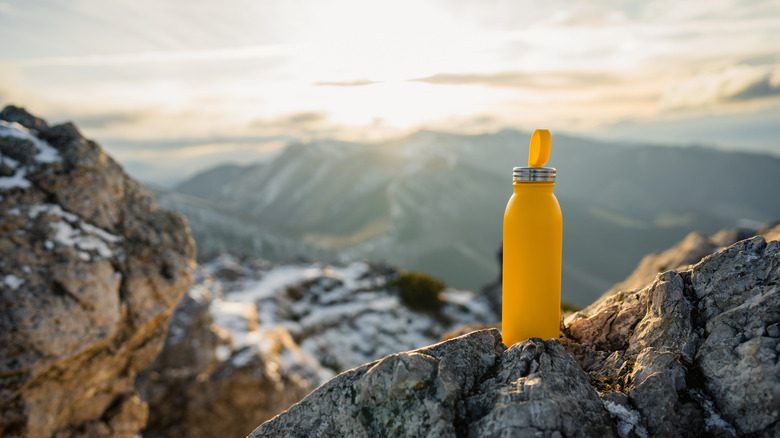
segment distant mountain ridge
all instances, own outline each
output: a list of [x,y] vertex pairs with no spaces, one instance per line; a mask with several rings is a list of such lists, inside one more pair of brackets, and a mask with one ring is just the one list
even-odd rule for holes
[[[492,134],[466,135],[421,131],[404,138],[375,144],[352,143],[330,140],[292,144],[273,159],[262,164],[242,166],[224,165],[201,172],[169,192],[159,193],[161,204],[187,214],[202,255],[210,255],[222,250],[280,259],[301,255],[326,260],[382,260],[442,277],[456,287],[475,288],[489,281],[496,273],[494,255],[500,245],[502,212],[511,192],[511,167],[524,164],[528,133],[504,129]],[[627,274],[642,256],[674,243],[691,230],[710,233],[722,228],[769,221],[780,217],[780,203],[774,202],[780,182],[780,159],[767,155],[719,151],[701,147],[629,146],[555,134],[551,165],[560,169],[556,190],[564,215],[564,298],[579,304],[586,304]]]

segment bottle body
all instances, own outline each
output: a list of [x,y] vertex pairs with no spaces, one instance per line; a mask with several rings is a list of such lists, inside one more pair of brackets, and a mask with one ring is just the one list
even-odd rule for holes
[[545,339],[559,337],[560,321],[562,248],[562,216],[559,204],[553,192],[554,182],[516,182],[514,184],[514,192],[507,205],[503,225],[502,308],[502,335],[504,343],[508,346],[531,337],[539,337]]

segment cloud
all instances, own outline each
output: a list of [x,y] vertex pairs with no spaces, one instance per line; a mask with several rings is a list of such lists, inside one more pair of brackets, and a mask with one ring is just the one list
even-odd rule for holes
[[319,111],[304,111],[287,114],[277,117],[267,117],[255,118],[245,125],[243,132],[251,136],[283,137],[307,140],[326,137],[345,138],[351,132],[361,130],[353,126],[345,126],[334,121],[328,113]]
[[80,115],[76,117],[75,121],[81,128],[96,129],[107,128],[116,125],[133,124],[141,121],[147,116],[141,111],[129,111],[127,112],[109,112],[98,114],[90,114]]
[[551,21],[562,26],[599,28],[600,27],[620,25],[628,23],[628,19],[623,11],[611,10],[607,7],[582,4],[584,5],[571,5],[571,10],[561,11],[555,14],[551,17]]
[[355,79],[357,80],[337,81],[321,81],[315,82],[315,86],[340,87],[355,87],[371,85],[376,84],[381,82],[365,79]]
[[301,112],[290,115],[283,119],[287,124],[292,125],[310,125],[319,124],[325,121],[327,117],[324,113],[318,112]]
[[661,104],[668,109],[703,107],[740,102],[751,102],[780,95],[780,64],[770,65],[759,65],[735,64],[721,69],[706,71],[675,84],[666,91],[661,99]]
[[614,84],[619,80],[609,73],[603,72],[533,72],[505,71],[507,72],[483,73],[440,73],[430,76],[410,80],[417,82],[440,85],[473,85],[502,88],[525,88],[563,89],[599,85]]
[[267,132],[272,131],[285,132],[303,130],[310,130],[319,128],[324,126],[328,118],[326,114],[322,112],[312,111],[305,111],[303,112],[294,113],[271,119],[265,118],[256,119],[249,123],[250,128],[257,129]]
[[273,57],[280,57],[289,55],[295,50],[295,46],[287,44],[269,44],[238,47],[226,47],[214,49],[166,51],[151,51],[132,53],[104,54],[96,54],[72,56],[57,56],[30,58],[7,62],[18,67],[49,67],[53,66],[70,67],[84,67],[117,66],[143,64],[173,64],[199,62],[208,62],[238,60],[248,60]]
[[8,2],[4,1],[3,1],[1,2],[0,3],[0,15],[10,15],[14,13],[15,9],[14,5]]
[[780,81],[774,80],[770,74],[768,74],[754,82],[749,84],[741,91],[731,96],[730,99],[736,101],[743,101],[776,96],[780,95]]

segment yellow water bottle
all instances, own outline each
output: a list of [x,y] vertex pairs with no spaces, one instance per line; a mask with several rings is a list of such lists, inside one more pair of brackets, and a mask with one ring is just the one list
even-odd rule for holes
[[532,337],[546,338],[559,338],[560,320],[562,247],[562,216],[559,204],[553,192],[556,176],[556,168],[544,167],[550,157],[551,137],[548,130],[536,130],[531,137],[528,167],[514,167],[513,172],[513,193],[506,207],[503,224],[502,315],[502,336],[505,344],[509,346]]

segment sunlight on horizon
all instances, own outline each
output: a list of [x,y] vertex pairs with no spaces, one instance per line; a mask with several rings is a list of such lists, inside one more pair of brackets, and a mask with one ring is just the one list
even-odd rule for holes
[[[381,4],[354,0],[303,3],[234,1],[222,6],[185,2],[124,1],[107,4],[93,0],[70,2],[52,0],[44,2],[0,1],[0,36],[11,43],[0,48],[0,104],[17,103],[55,120],[72,119],[119,156],[127,156],[158,141],[202,139],[198,150],[189,145],[187,154],[208,152],[208,145],[229,144],[232,137],[258,137],[257,146],[271,150],[265,138],[336,138],[365,141],[394,137],[425,128],[462,132],[487,132],[507,127],[525,129],[544,126],[553,130],[598,137],[681,144],[699,142],[724,147],[779,153],[780,115],[780,4],[769,2],[624,3],[619,9],[603,2],[585,6],[556,1],[540,5],[527,2],[397,2]],[[136,145],[124,151],[115,144]]]

